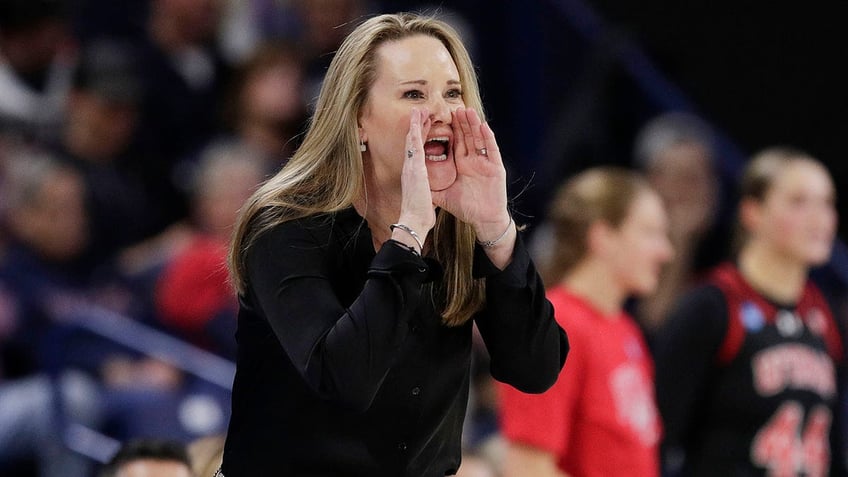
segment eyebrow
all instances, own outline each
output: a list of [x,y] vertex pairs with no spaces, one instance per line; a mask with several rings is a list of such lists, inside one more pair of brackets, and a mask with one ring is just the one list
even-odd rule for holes
[[[412,84],[425,85],[428,83],[426,80],[420,79],[418,80],[414,80],[404,81],[397,84],[402,85],[407,85]],[[447,83],[449,85],[461,85],[461,82],[457,80],[448,80]]]

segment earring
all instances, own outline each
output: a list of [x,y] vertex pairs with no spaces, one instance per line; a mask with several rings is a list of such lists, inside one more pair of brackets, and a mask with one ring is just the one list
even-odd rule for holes
[[366,152],[367,150],[367,144],[363,141],[361,141],[360,144],[360,151],[362,152]]

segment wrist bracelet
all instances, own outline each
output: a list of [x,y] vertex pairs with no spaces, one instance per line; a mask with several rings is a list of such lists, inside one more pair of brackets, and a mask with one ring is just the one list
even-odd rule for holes
[[418,251],[414,246],[407,245],[407,244],[395,239],[390,239],[385,242],[390,243],[397,247],[398,247],[411,253],[416,256],[420,257],[422,255]]
[[415,241],[419,246],[419,251],[423,253],[423,243],[418,234],[411,228],[404,224],[396,223],[389,226],[390,230],[393,231],[397,228],[409,234]]
[[510,229],[514,224],[514,220],[510,215],[510,221],[507,227],[504,231],[500,236],[493,240],[482,241],[477,239],[478,244],[485,248],[491,248],[499,242],[506,236]]

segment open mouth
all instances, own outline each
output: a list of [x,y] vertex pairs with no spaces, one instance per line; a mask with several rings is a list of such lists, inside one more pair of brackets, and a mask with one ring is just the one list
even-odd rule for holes
[[425,158],[429,161],[438,162],[447,160],[447,156],[449,149],[449,138],[445,136],[443,137],[434,137],[427,140],[424,145]]

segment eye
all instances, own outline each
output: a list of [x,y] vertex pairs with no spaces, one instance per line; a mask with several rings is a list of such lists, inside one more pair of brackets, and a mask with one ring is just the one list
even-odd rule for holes
[[419,90],[408,90],[410,91],[405,91],[403,94],[403,98],[412,99],[423,99],[424,97],[424,93]]
[[457,89],[452,89],[448,91],[447,91],[446,95],[448,98],[455,99],[462,98],[462,92],[460,89],[456,88]]

